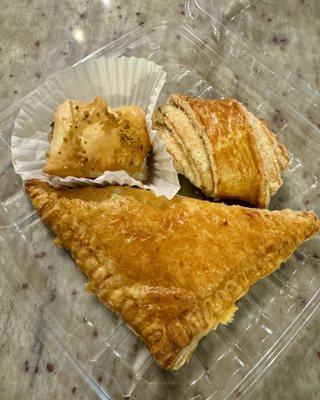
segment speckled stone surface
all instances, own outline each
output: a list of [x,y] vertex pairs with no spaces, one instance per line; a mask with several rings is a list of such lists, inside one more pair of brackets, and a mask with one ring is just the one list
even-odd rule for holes
[[233,19],[227,24],[235,26],[237,31],[241,33],[246,37],[253,41],[259,50],[267,52],[277,63],[306,81],[315,89],[320,89],[319,61],[320,54],[317,43],[319,43],[320,37],[320,28],[318,23],[320,16],[320,9],[319,2],[315,0],[285,0],[277,1],[273,0],[267,1],[258,0],[251,3],[253,4],[232,18]]
[[[169,12],[177,18],[183,18],[185,13],[183,2],[172,2],[168,0],[149,2],[140,1],[132,2],[106,0],[80,1],[70,0],[65,2],[44,0],[36,1],[16,1],[2,0],[0,18],[0,110],[4,109],[39,85],[50,73],[73,63],[129,30],[138,27],[157,15],[165,15]],[[5,280],[0,280],[0,400],[31,399],[97,399],[96,395],[78,377],[70,363],[57,352],[52,353],[39,339],[41,329],[36,322],[27,320],[20,309],[15,306],[14,295]],[[320,18],[320,8],[315,0],[286,0],[279,2],[261,0],[231,21],[224,21],[251,39],[262,49],[299,75],[316,89],[320,89],[319,44],[320,35],[319,26],[312,23]],[[273,366],[263,381],[258,384],[248,398],[258,400],[315,400],[320,398],[320,315],[318,311],[280,362]]]

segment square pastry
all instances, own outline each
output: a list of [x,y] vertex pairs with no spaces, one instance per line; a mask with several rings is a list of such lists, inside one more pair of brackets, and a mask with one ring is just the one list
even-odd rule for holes
[[54,119],[50,148],[47,162],[44,168],[44,172],[61,177],[72,176],[82,178],[95,178],[101,175],[106,171],[114,171],[123,170],[136,179],[144,182],[147,178],[147,157],[151,147],[146,127],[144,112],[138,105],[125,106],[114,109],[108,108],[106,101],[97,96],[92,102],[82,102],[75,100],[67,100],[58,106]]

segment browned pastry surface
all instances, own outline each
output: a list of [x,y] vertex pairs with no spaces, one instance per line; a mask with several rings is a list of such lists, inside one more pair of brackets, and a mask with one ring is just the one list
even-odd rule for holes
[[[154,127],[166,143],[166,138],[163,134],[164,129],[171,131],[171,136],[180,140],[189,145],[187,152],[175,154],[171,151],[172,143],[168,143],[168,150],[176,161],[181,164],[181,158],[193,159],[201,174],[202,182],[196,182],[186,169],[183,174],[193,183],[200,188],[208,195],[212,197],[237,199],[245,201],[262,208],[268,207],[271,198],[282,184],[281,173],[287,168],[288,158],[285,147],[278,144],[276,135],[269,130],[265,122],[258,119],[236,100],[232,99],[213,100],[194,98],[181,95],[173,94],[165,105],[161,106],[154,116]],[[159,120],[160,113],[164,114],[165,118]]]
[[146,158],[150,148],[150,143],[146,128],[144,113],[139,106],[134,105],[108,110],[106,101],[98,97],[89,103],[72,100],[67,100],[56,109],[51,145],[48,160],[43,172],[63,177],[69,176],[93,178],[100,176],[106,171],[124,170],[130,175],[139,180],[147,180]]
[[214,203],[178,196],[170,201],[162,197],[156,197],[149,191],[123,187],[57,189],[37,180],[26,183],[26,190],[40,216],[57,234],[56,243],[71,251],[78,266],[89,279],[88,289],[97,295],[104,305],[121,316],[143,340],[160,366],[168,370],[177,369],[187,361],[201,338],[221,323],[228,322],[237,308],[235,304],[257,280],[271,273],[281,265],[302,242],[309,238],[319,230],[319,222],[313,212],[277,211],[260,210]]

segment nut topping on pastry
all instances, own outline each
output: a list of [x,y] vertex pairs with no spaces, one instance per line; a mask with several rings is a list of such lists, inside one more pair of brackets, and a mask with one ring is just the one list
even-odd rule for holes
[[107,104],[102,98],[97,97],[93,102],[87,103],[74,100],[67,100],[59,106],[55,114],[49,157],[43,172],[63,177],[70,176],[92,178],[98,177],[106,171],[124,170],[136,179],[144,181],[147,177],[147,169],[146,160],[150,147],[149,138],[146,129],[144,114],[141,108],[135,105],[123,107],[116,109],[108,109]]

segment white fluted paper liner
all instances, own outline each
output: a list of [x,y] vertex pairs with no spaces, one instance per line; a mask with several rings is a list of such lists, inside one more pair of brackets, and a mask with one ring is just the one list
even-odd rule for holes
[[[135,186],[153,191],[157,196],[164,195],[170,199],[177,193],[180,187],[176,171],[171,157],[167,152],[164,144],[156,133],[151,128],[153,115],[159,93],[165,81],[166,73],[161,66],[142,58],[128,57],[108,58],[104,57],[78,64],[73,67],[69,67],[48,78],[39,88],[32,92],[22,107],[15,122],[12,138],[12,158],[15,171],[25,180],[36,178],[49,182],[54,185],[63,185],[71,187],[87,185],[104,185],[113,184]],[[65,178],[47,175],[43,171],[47,158],[46,154],[50,146],[49,139],[50,128],[57,106],[67,99],[75,99],[83,101],[91,101],[97,96],[105,97],[109,106],[114,108],[124,105],[136,104],[142,107],[146,114],[146,122],[153,153],[151,166],[152,172],[152,178],[145,184],[131,177],[124,171],[107,171],[102,175],[94,179],[78,178],[70,176]]]

